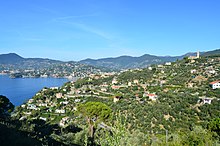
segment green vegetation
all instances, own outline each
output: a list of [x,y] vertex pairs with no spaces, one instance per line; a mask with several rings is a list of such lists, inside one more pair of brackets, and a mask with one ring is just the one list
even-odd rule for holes
[[4,118],[4,117],[9,115],[14,109],[14,105],[10,102],[8,98],[2,95],[0,95],[0,118]]
[[75,82],[69,82],[60,88],[44,88],[31,99],[19,107],[17,107],[11,116],[10,122],[18,129],[29,134],[31,138],[35,138],[45,145],[99,145],[114,146],[119,145],[123,146],[136,145],[150,145],[154,146],[161,145],[179,146],[198,145],[220,145],[220,105],[220,89],[212,89],[209,83],[213,81],[219,80],[220,76],[219,72],[220,66],[219,62],[220,56],[212,56],[193,59],[185,58],[174,63],[170,63],[159,65],[153,65],[144,69],[129,70],[118,73],[96,75],[80,79]]
[[85,118],[86,116],[86,120],[89,126],[89,134],[92,139],[94,137],[95,129],[93,128],[97,127],[97,124],[106,120],[110,118],[111,116],[111,112],[112,112],[110,108],[104,104],[99,102],[87,102],[86,104],[82,104],[78,106],[78,110]]

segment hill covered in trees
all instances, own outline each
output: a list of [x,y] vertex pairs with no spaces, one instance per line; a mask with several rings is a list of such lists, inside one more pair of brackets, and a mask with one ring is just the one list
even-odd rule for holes
[[212,89],[209,82],[218,81],[220,77],[219,71],[220,67],[220,55],[210,56],[185,58],[175,62],[156,65],[152,65],[147,68],[129,70],[114,74],[94,75],[80,79],[75,82],[69,82],[60,88],[44,88],[31,99],[19,107],[17,107],[11,116],[10,120],[18,129],[27,133],[30,137],[40,141],[43,145],[50,145],[54,144],[61,145],[107,145],[111,146],[116,145],[130,145],[134,146],[145,145],[202,145],[216,145],[220,144],[220,89]]
[[[180,60],[187,56],[197,55],[196,54],[196,52],[191,52],[183,55],[177,56],[159,56],[147,54],[137,57],[127,56],[123,56],[112,58],[93,59],[89,59],[81,60],[80,63],[96,66],[101,67],[103,67],[120,70],[125,69],[126,69],[145,68],[153,64],[161,64],[167,62],[173,62],[177,60]],[[208,55],[215,54],[220,54],[219,51],[219,49],[216,50],[204,52],[200,52],[201,55],[210,56]]]

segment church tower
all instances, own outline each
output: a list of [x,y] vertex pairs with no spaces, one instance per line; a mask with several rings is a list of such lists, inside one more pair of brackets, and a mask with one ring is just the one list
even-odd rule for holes
[[197,57],[195,58],[199,58],[200,57],[200,53],[201,52],[197,51]]

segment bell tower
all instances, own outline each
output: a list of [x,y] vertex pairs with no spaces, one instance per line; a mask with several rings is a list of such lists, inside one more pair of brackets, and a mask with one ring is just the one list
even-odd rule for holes
[[197,55],[196,58],[199,58],[200,57],[200,53],[201,52],[197,51]]

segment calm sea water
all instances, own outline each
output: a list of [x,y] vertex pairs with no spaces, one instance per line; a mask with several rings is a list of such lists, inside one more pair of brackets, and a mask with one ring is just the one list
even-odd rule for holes
[[20,78],[12,79],[7,75],[0,75],[0,95],[3,95],[10,99],[10,100],[15,106],[19,106],[20,105],[32,97],[39,91],[44,87],[53,87],[62,86],[65,82],[69,82],[68,81],[67,79],[51,78]]

